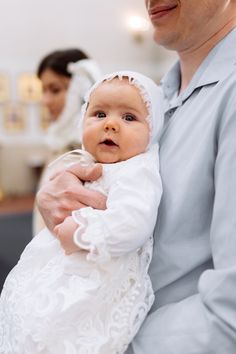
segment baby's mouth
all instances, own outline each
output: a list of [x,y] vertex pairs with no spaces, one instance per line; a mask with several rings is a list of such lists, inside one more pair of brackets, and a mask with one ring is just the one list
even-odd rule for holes
[[119,146],[111,139],[107,139],[103,140],[100,144],[103,144],[107,146]]

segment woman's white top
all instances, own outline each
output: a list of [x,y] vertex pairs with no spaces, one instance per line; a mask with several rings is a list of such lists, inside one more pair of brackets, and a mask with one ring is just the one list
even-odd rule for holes
[[[123,353],[137,332],[154,300],[153,289],[147,272],[152,255],[152,237],[162,190],[158,161],[158,146],[154,145],[146,152],[123,162],[103,165],[103,175],[97,182],[85,183],[87,187],[101,191],[107,195],[107,210],[97,210],[89,207],[72,212],[74,220],[80,225],[74,235],[74,240],[83,250],[66,257],[57,239],[45,228],[28,244],[19,261],[6,280],[0,300],[0,353],[9,354],[78,354],[112,354]],[[83,159],[91,163],[91,157],[83,152]]]

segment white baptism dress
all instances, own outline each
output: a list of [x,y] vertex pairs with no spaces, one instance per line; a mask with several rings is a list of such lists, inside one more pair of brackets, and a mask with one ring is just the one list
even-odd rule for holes
[[[97,182],[85,183],[87,187],[101,191],[107,195],[107,210],[96,210],[89,207],[72,212],[73,219],[80,225],[74,235],[75,242],[85,250],[66,256],[58,240],[47,229],[43,229],[25,248],[18,263],[9,274],[5,283],[0,300],[0,354],[119,354],[124,352],[141,325],[154,300],[154,296],[148,272],[148,268],[152,255],[152,236],[162,191],[159,169],[158,154],[158,145],[153,145],[148,151],[123,162],[103,165],[103,175]],[[82,151],[83,159],[92,162],[92,156]]]

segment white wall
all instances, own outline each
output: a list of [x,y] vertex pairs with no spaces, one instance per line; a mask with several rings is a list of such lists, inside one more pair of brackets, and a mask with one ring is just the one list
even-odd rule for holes
[[159,78],[168,65],[168,57],[164,51],[157,47],[152,39],[152,34],[150,30],[144,43],[138,44],[134,41],[127,28],[126,20],[128,16],[134,14],[147,17],[143,0],[23,0],[0,0],[0,69],[9,72],[13,77],[23,71],[34,71],[40,58],[53,49],[64,47],[77,46],[82,48],[98,61],[104,72],[116,69],[131,69],[138,70],[155,78]]

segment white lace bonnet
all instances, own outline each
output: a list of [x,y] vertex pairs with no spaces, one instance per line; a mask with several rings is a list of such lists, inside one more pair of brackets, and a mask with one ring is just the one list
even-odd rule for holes
[[163,112],[163,96],[161,88],[150,78],[140,73],[131,71],[119,71],[103,76],[100,80],[95,83],[87,93],[85,97],[85,102],[82,108],[81,119],[79,123],[79,128],[81,140],[82,142],[83,122],[84,118],[91,94],[99,85],[105,81],[109,81],[117,77],[121,79],[125,77],[129,79],[130,84],[135,85],[139,90],[142,98],[147,107],[148,113],[147,121],[148,121],[150,129],[150,139],[148,147],[152,144],[157,143],[163,124],[164,113]]
[[[162,91],[158,85],[154,81],[140,73],[129,71],[118,71],[110,74],[105,75],[92,86],[85,96],[85,102],[82,109],[79,121],[77,119],[77,129],[75,129],[76,134],[80,133],[78,137],[82,142],[83,127],[83,123],[86,111],[89,101],[91,94],[99,85],[105,81],[114,79],[115,77],[119,77],[121,79],[124,77],[129,78],[130,83],[135,85],[139,90],[143,99],[143,100],[146,105],[148,112],[147,120],[149,124],[150,128],[150,140],[147,149],[152,145],[158,142],[158,139],[162,130],[164,113],[163,112],[163,96]],[[68,167],[76,162],[76,158],[79,154],[80,158],[83,156],[86,157],[79,160],[81,164],[87,166],[89,154],[82,150],[77,149],[73,151],[68,152],[58,158],[52,162],[49,166],[54,168],[54,171],[61,168],[61,162]],[[91,155],[91,161],[93,161],[93,157]]]

